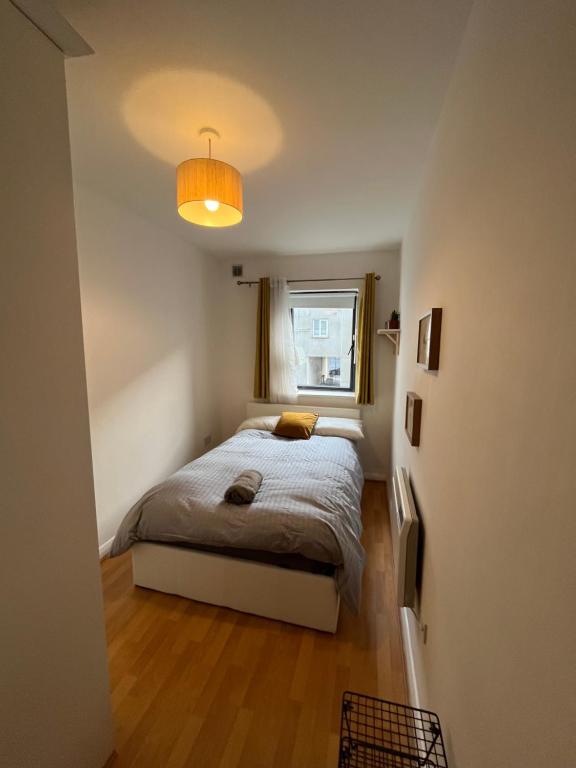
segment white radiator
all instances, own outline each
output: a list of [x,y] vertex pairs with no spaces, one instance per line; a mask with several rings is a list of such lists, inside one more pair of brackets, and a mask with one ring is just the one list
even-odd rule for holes
[[407,472],[404,467],[397,467],[394,472],[393,483],[394,507],[392,517],[392,533],[396,579],[398,605],[414,608],[416,599],[416,585],[418,550],[419,522]]

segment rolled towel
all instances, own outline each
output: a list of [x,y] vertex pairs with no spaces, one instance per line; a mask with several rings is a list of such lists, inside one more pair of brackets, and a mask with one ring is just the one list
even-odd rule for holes
[[245,470],[239,474],[233,482],[227,489],[224,497],[226,502],[238,505],[248,504],[253,502],[255,496],[259,489],[263,479],[261,473],[255,470]]

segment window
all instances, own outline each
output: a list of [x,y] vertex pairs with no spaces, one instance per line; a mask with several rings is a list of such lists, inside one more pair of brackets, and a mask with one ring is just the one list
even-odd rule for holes
[[357,291],[291,291],[290,301],[297,361],[297,384],[299,389],[338,390],[353,392],[355,375],[354,347],[356,315]]
[[324,318],[320,318],[318,319],[313,319],[312,324],[312,336],[315,338],[328,338],[328,320]]

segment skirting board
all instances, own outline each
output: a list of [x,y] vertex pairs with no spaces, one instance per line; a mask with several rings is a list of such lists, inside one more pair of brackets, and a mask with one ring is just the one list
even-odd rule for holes
[[[400,607],[400,620],[409,698],[410,705],[416,708],[426,707],[428,702],[424,674],[424,668],[421,650],[421,639],[418,619],[410,608]],[[393,515],[394,501],[391,486],[387,488],[388,506],[390,513],[390,526],[397,525]]]
[[387,477],[385,474],[376,472],[365,472],[364,475],[365,480],[379,482],[387,482]]
[[134,584],[140,586],[239,611],[332,633],[336,632],[340,600],[335,581],[332,577],[304,572],[246,560],[157,543],[139,542],[132,546]]
[[101,560],[108,556],[110,552],[114,539],[112,536],[111,538],[99,546],[99,556],[100,560]]
[[400,608],[401,626],[410,705],[417,708],[422,708],[426,706],[427,699],[423,674],[423,663],[420,652],[420,643],[418,623],[416,618],[408,608]]

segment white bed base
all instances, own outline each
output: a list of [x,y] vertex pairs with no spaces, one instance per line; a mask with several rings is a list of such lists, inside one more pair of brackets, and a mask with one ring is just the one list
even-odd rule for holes
[[294,624],[333,633],[337,628],[340,600],[333,577],[288,569],[276,566],[164,544],[140,542],[132,546],[134,584],[139,586],[182,596],[191,599]]
[[[134,581],[135,585],[253,614],[331,633],[336,633],[339,613],[340,599],[334,578],[329,576],[288,569],[277,566],[165,544],[140,542],[132,546]],[[246,411],[247,417],[279,414],[283,411],[313,411],[324,417],[360,418],[360,410],[354,409],[249,402]]]

